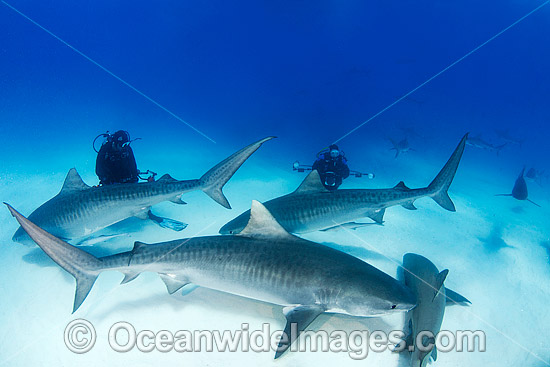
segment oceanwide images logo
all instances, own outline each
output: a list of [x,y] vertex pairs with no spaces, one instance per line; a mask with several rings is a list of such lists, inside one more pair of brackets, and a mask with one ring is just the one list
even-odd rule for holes
[[[448,352],[452,351],[463,352],[486,351],[486,337],[483,331],[468,331],[464,330],[452,332],[443,330],[435,335],[427,330],[417,334],[414,345],[406,345],[402,342],[406,336],[401,330],[391,332],[359,330],[348,331],[336,330],[330,332],[306,330],[298,335],[297,324],[291,324],[290,336],[280,330],[271,331],[270,323],[264,323],[261,330],[250,330],[249,324],[243,323],[239,330],[179,330],[174,332],[167,330],[154,331],[150,330],[136,330],[133,325],[127,322],[117,322],[110,327],[106,334],[109,348],[120,353],[125,353],[136,349],[144,353],[156,351],[164,353],[173,352],[227,352],[250,352],[281,352],[287,349],[291,352],[346,352],[353,360],[365,359],[370,351],[380,353],[388,351],[393,352],[412,351],[416,348],[423,352],[428,352],[435,348],[440,352]],[[92,323],[83,319],[78,319],[69,323],[65,329],[64,340],[69,351],[80,354],[90,351],[97,342],[97,333]]]

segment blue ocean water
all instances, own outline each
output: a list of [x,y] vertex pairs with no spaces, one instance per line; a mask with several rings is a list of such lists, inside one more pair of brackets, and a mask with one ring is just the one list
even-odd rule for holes
[[[498,153],[468,145],[450,192],[458,212],[449,214],[428,199],[419,200],[416,213],[394,208],[387,211],[384,224],[354,231],[360,239],[341,233],[315,232],[304,237],[322,243],[333,243],[395,276],[397,262],[405,252],[419,252],[450,272],[447,283],[473,301],[469,309],[449,308],[444,320],[444,329],[481,329],[487,332],[489,349],[484,353],[440,353],[437,365],[505,365],[543,366],[550,364],[550,349],[542,337],[550,319],[547,305],[550,301],[548,243],[550,239],[548,177],[549,138],[550,52],[547,35],[550,6],[544,6],[486,44],[490,39],[544,2],[538,1],[386,2],[382,1],[168,2],[0,1],[0,156],[0,198],[27,215],[58,192],[69,169],[75,167],[89,185],[97,184],[92,142],[96,134],[123,129],[142,139],[132,143],[140,169],[170,174],[179,179],[196,178],[234,151],[265,136],[277,136],[251,157],[227,185],[225,192],[234,209],[226,211],[201,193],[187,194],[185,208],[163,202],[155,211],[190,224],[184,233],[173,233],[149,224],[130,222],[132,235],[92,247],[92,252],[104,247],[131,248],[133,241],[155,242],[194,235],[212,217],[216,223],[202,234],[216,234],[221,226],[249,207],[252,199],[263,201],[294,191],[306,174],[291,171],[294,160],[311,165],[317,152],[337,140],[353,169],[375,173],[375,179],[349,177],[341,188],[387,188],[403,180],[411,187],[423,187],[433,179],[465,132],[497,146],[506,143],[502,131],[522,143],[510,142]],[[62,333],[67,322],[78,317],[89,318],[103,332],[114,322],[126,317],[143,328],[238,328],[241,322],[284,324],[279,308],[257,302],[200,290],[187,297],[167,295],[161,282],[150,273],[124,287],[117,287],[119,274],[106,274],[94,288],[79,314],[70,315],[74,281],[34,249],[11,242],[17,223],[3,210],[1,269],[2,321],[0,364],[86,365],[132,363],[255,365],[272,363],[271,353],[170,354],[116,353],[104,346],[85,355],[73,355],[63,344]],[[494,194],[510,192],[517,176],[524,166],[542,171],[540,179],[528,181],[529,197],[541,207]],[[286,365],[354,362],[345,354],[295,353],[273,363]],[[329,317],[312,326],[353,329],[360,321]],[[465,55],[470,55],[358,129],[348,133]],[[412,149],[395,158],[389,139],[400,140],[407,138]],[[392,355],[372,355],[370,364],[408,365]],[[114,74],[116,78],[52,36],[57,36]],[[143,93],[203,133],[206,138],[139,93]],[[378,328],[377,320],[369,320],[366,325]],[[118,77],[141,92],[128,88]]]

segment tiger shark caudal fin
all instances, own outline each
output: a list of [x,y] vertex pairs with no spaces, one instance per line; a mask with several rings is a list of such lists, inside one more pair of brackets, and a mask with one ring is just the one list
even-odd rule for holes
[[446,210],[452,211],[456,211],[454,204],[448,194],[448,190],[453,180],[463,153],[468,136],[468,133],[466,133],[445,165],[427,188],[432,192],[431,196],[434,201]]
[[232,209],[227,199],[222,192],[223,187],[241,166],[263,143],[276,137],[271,136],[260,140],[243,148],[216,165],[203,175],[199,180],[202,190],[214,200],[221,205],[228,209]]
[[8,208],[10,212],[17,220],[23,229],[50,258],[76,279],[76,290],[73,308],[73,313],[78,309],[89,293],[102,268],[102,264],[101,260],[92,255],[69,244],[45,231],[27,219],[8,204],[4,203]]

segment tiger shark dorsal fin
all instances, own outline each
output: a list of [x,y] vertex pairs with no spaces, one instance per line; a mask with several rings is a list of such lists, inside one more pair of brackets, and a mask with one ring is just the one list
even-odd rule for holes
[[71,168],[68,173],[66,177],[62,188],[60,193],[65,193],[83,190],[90,188],[90,186],[86,185],[83,181],[81,177],[78,173],[75,168]]
[[[442,271],[436,276],[434,287],[434,296],[432,300],[432,302],[441,291],[444,295],[444,289],[443,284],[448,274],[448,269],[446,269]],[[442,291],[443,288],[443,293]]]
[[266,237],[271,238],[275,237],[277,238],[294,237],[282,227],[265,207],[264,205],[253,199],[250,212],[250,218],[246,227],[238,234],[247,237]]
[[177,180],[172,177],[168,174],[164,174],[164,175],[160,177],[157,181],[158,182],[176,182]]
[[306,177],[302,182],[298,188],[294,192],[294,194],[298,193],[315,192],[330,192],[324,186],[321,181],[319,174],[316,170],[312,170]]
[[406,186],[404,182],[402,181],[400,181],[395,187],[394,185],[394,189],[396,189],[406,191],[410,190],[410,188]]

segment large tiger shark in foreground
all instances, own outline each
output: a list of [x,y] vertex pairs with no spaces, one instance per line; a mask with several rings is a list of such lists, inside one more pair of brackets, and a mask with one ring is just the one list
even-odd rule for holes
[[[264,205],[276,219],[290,233],[302,233],[337,228],[342,225],[356,227],[370,223],[353,223],[358,218],[368,217],[380,224],[383,223],[383,217],[386,208],[396,205],[400,205],[409,210],[415,210],[414,201],[423,197],[430,197],[443,208],[450,211],[455,211],[455,207],[447,192],[455,175],[467,141],[468,133],[462,139],[443,168],[431,183],[426,188],[410,189],[401,181],[395,187],[387,189],[340,189],[332,191],[327,190],[322,184],[317,171],[312,171],[293,193],[267,201]],[[251,212],[247,211],[220,228],[220,234],[237,234],[245,227]]]
[[[146,219],[149,208],[154,205],[164,201],[170,201],[177,204],[186,204],[181,199],[182,194],[199,189],[203,191],[218,203],[226,208],[231,209],[230,204],[221,189],[246,160],[265,142],[274,137],[266,137],[236,152],[215,166],[198,179],[178,181],[166,174],[154,182],[122,184],[94,187],[87,186],[74,168],[69,171],[60,193],[42,205],[29,215],[29,219],[55,236],[67,240],[82,238],[90,235],[113,224],[133,216]],[[30,239],[22,228],[19,228],[12,238],[17,242],[29,242]]]
[[275,356],[279,357],[308,325],[319,315],[325,312],[364,317],[380,316],[410,310],[416,305],[416,298],[404,284],[367,263],[346,253],[292,235],[282,228],[261,203],[253,200],[249,222],[239,235],[198,237],[154,244],[135,243],[133,250],[109,256],[98,258],[57,238],[31,222],[6,203],[10,211],[22,227],[47,255],[76,279],[76,290],[73,312],[79,308],[101,272],[113,270],[126,274],[123,283],[131,281],[144,271],[157,272],[166,284],[169,293],[173,293],[189,283],[253,299],[284,306],[283,312],[287,320],[285,331],[288,338],[281,337]]

